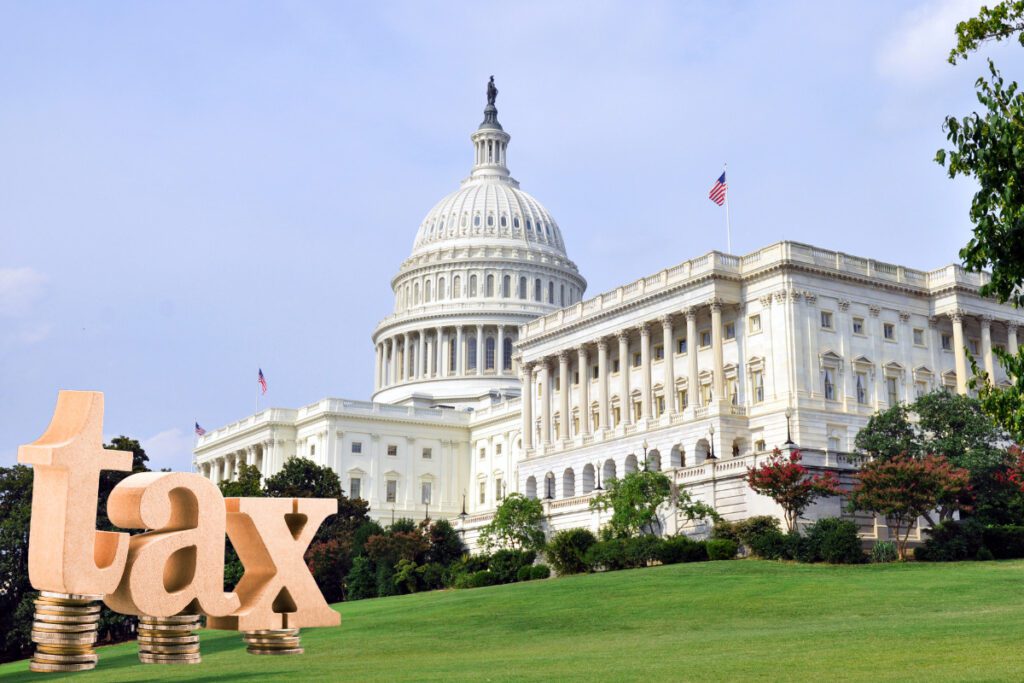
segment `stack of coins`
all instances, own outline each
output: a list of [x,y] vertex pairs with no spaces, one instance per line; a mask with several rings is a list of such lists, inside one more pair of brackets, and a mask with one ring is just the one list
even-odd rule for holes
[[198,614],[181,614],[169,617],[160,617],[140,616],[138,634],[139,658],[142,663],[153,664],[195,664],[201,662],[199,636],[193,632],[200,627]]
[[243,633],[243,639],[247,645],[247,652],[251,654],[289,655],[296,654],[302,654],[304,651],[300,644],[299,628],[295,628],[284,629],[247,631]]
[[39,597],[34,601],[35,611],[31,637],[36,646],[29,670],[39,672],[70,672],[94,669],[99,658],[92,648],[96,640],[100,613],[99,596],[41,591]]

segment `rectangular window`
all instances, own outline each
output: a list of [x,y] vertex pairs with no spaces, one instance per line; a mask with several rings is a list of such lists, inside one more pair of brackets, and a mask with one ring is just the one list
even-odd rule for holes
[[864,335],[864,319],[860,317],[854,317],[852,320],[852,324],[853,334],[858,335]]
[[664,396],[658,396],[656,402],[656,410],[657,416],[664,414],[665,410],[665,400]]
[[421,482],[421,504],[427,505],[431,504],[432,483],[430,482]]
[[633,416],[634,422],[639,421],[642,416],[642,405],[640,401],[633,402]]
[[593,427],[594,430],[599,430],[601,427],[600,418],[600,414],[598,409],[593,410],[591,415]]
[[835,400],[835,389],[833,371],[830,369],[826,368],[823,373],[824,391],[825,399],[830,401]]
[[483,459],[484,458],[486,457],[486,448],[481,447],[479,450],[479,458]]
[[829,311],[820,311],[820,323],[822,329],[830,330],[834,329],[833,324],[833,313]]
[[352,442],[351,447],[351,452],[354,454],[362,454],[362,442]]
[[919,381],[915,383],[915,397],[920,398],[927,393],[927,383]]
[[729,394],[730,400],[731,405],[738,405],[738,384],[737,380],[733,379],[728,381],[728,385],[727,389]]
[[754,392],[754,404],[761,404],[764,400],[764,380],[762,371],[757,371],[752,374],[752,381]]
[[620,370],[620,363],[619,359],[615,359],[612,363],[612,372],[617,374]]
[[700,341],[700,347],[705,348],[710,347],[712,342],[712,336],[710,330],[705,330],[699,333]]
[[664,360],[664,345],[659,345],[655,347],[654,356],[656,360]]
[[352,477],[354,478],[350,478],[349,497],[354,499],[361,498],[361,479],[357,477]]
[[860,372],[856,374],[856,392],[858,404],[865,405],[868,403],[867,392],[866,393],[867,379],[865,373]]
[[677,341],[677,353],[682,354],[687,354],[687,339],[683,338]]
[[386,502],[391,503],[395,503],[397,498],[397,481],[392,479],[386,481]]
[[554,379],[554,391],[560,391],[560,376],[555,376]]
[[887,390],[889,405],[894,406],[898,401],[898,394],[897,379],[893,377],[888,377],[886,381]]
[[500,501],[504,499],[503,492],[503,480],[500,478],[495,478],[495,497],[496,501]]
[[598,365],[596,365],[592,367],[592,378],[595,379],[599,379],[599,371],[600,369]]
[[479,484],[479,504],[486,504],[486,482],[482,480]]
[[724,336],[725,340],[735,339],[736,333],[735,322],[725,323]]
[[641,367],[642,357],[641,353],[634,353],[633,356],[633,364],[632,362],[633,367]]
[[971,354],[977,356],[979,352],[979,341],[976,339],[968,339],[968,347]]
[[501,455],[502,451],[502,444],[498,443],[500,444],[496,444],[495,449],[495,454],[497,455]]
[[422,450],[422,459],[432,459],[432,448],[428,447],[424,447]]
[[612,417],[614,422],[613,426],[621,424],[621,409],[618,407],[614,407],[612,411]]
[[389,444],[387,447],[387,456],[398,456],[398,446],[394,444]]
[[896,340],[895,328],[895,324],[886,322],[887,323],[883,323],[883,335],[886,340],[892,341]]
[[678,392],[678,403],[680,407],[680,410],[686,409],[688,406],[688,391],[684,389]]
[[943,350],[948,351],[952,350],[952,339],[951,335],[947,334],[941,334],[941,346]]
[[577,370],[573,375],[573,380],[572,382],[574,386],[579,384],[579,373]]
[[748,333],[755,334],[761,332],[761,318],[760,314],[757,314],[749,316],[748,321]]
[[916,327],[913,331],[913,341],[914,345],[919,346],[925,346],[925,337],[924,330]]

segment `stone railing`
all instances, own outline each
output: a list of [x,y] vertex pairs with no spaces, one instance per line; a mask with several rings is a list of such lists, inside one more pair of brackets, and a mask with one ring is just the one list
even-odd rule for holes
[[579,506],[589,506],[589,502],[596,494],[593,492],[568,498],[553,500],[548,502],[548,506],[551,511],[562,510]]
[[197,449],[232,435],[243,432],[255,427],[281,422],[294,422],[299,411],[291,409],[275,409],[267,409],[217,429],[209,431],[206,435],[199,437],[197,441]]

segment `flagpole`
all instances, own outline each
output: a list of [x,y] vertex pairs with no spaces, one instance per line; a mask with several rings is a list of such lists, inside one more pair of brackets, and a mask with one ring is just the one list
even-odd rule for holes
[[[731,227],[729,209],[729,202],[728,177],[726,176],[725,209],[727,232],[727,253],[732,254],[731,243]],[[723,174],[727,173],[727,163],[723,165]]]
[[259,382],[257,382],[256,399],[256,408],[255,412],[258,413],[259,411],[260,385]]

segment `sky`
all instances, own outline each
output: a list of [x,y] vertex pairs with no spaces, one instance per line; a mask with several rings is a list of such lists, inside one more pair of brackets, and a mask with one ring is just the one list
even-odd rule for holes
[[706,195],[728,161],[733,252],[743,254],[784,238],[928,270],[953,262],[969,237],[970,180],[950,181],[932,158],[945,141],[942,120],[976,110],[973,85],[991,56],[1009,78],[1021,79],[1024,51],[1014,44],[990,46],[954,68],[945,62],[956,22],[975,13],[979,2],[522,2],[510,3],[168,2],[0,2],[0,467],[15,463],[17,448],[43,434],[60,388],[105,391],[105,434],[137,437],[157,467],[190,468],[194,420],[211,430],[254,412],[260,366],[270,386],[260,406],[298,407],[328,396],[369,399],[375,362],[370,332],[394,305],[389,281],[410,252],[419,221],[470,171],[470,134],[481,121],[488,75],[496,75],[500,121],[510,134],[509,165],[514,176],[551,211],[593,295],[726,245],[724,214]]

